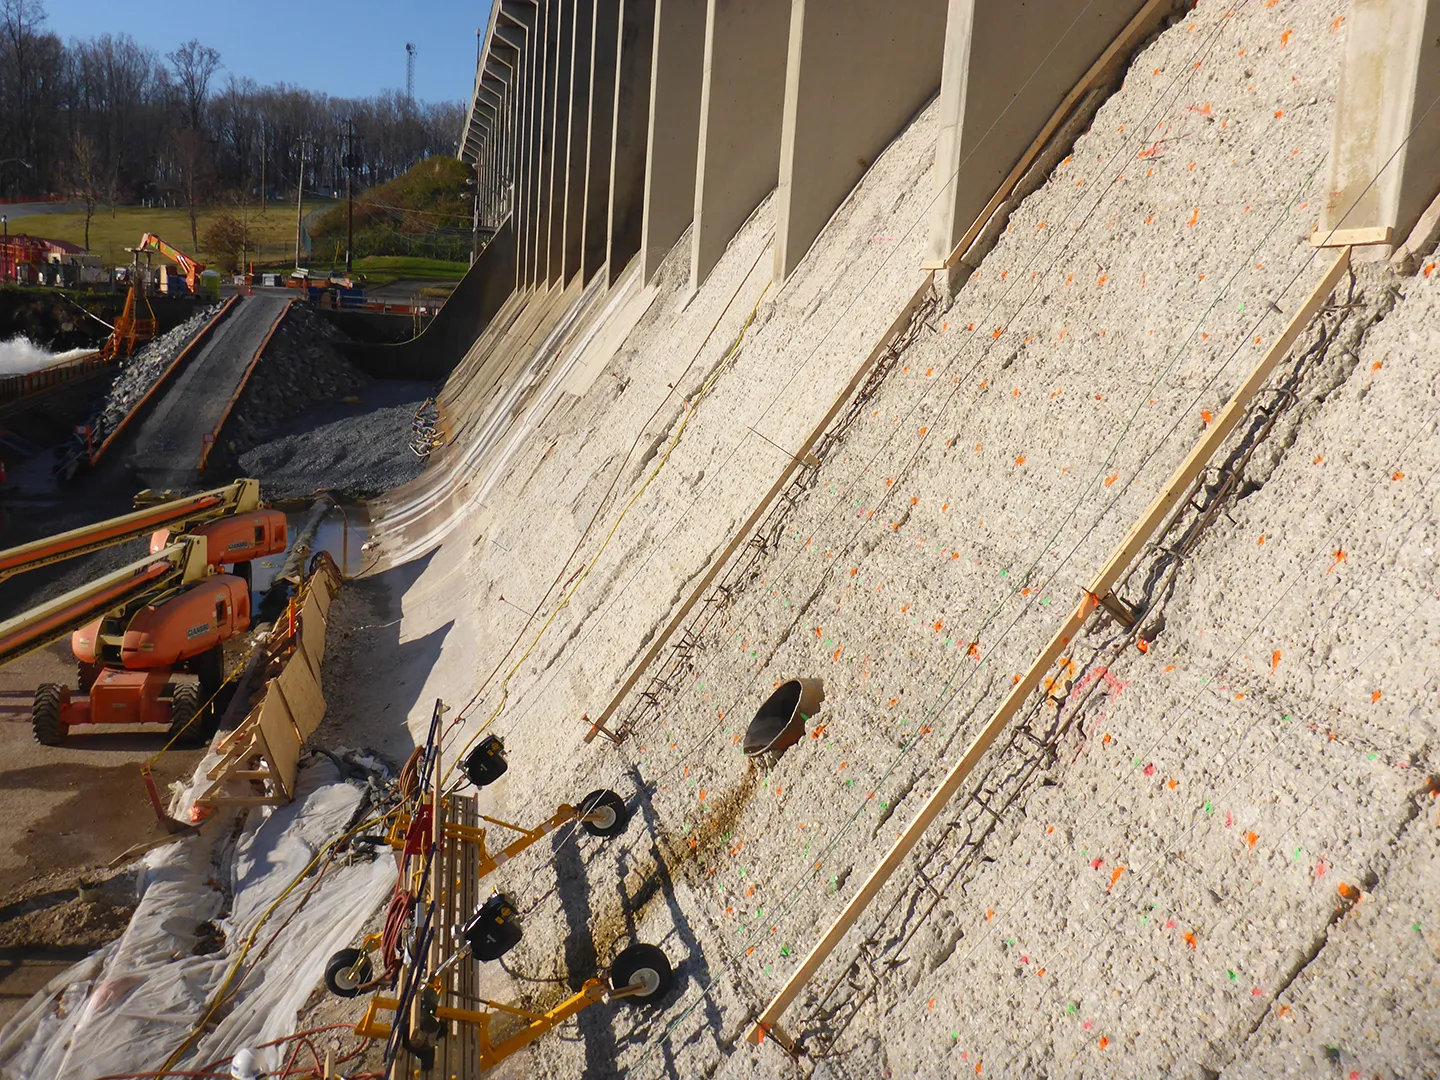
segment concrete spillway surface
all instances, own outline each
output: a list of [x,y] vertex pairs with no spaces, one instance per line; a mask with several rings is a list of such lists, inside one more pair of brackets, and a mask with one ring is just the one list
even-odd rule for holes
[[241,300],[142,421],[128,459],[132,468],[148,483],[172,484],[196,478],[205,436],[214,432],[257,350],[283,307],[293,296],[257,294]]

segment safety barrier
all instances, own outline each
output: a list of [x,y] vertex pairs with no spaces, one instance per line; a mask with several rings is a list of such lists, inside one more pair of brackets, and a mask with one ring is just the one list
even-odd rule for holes
[[[197,807],[281,805],[293,799],[301,748],[318,727],[327,709],[320,682],[329,609],[342,577],[332,560],[323,557],[305,583],[299,600],[287,615],[284,629],[271,644],[272,662],[282,664],[279,674],[268,681],[262,697],[241,724],[214,745],[221,758],[206,774],[212,785],[194,801]],[[226,790],[231,781],[247,781],[262,784],[265,791],[241,795]]]

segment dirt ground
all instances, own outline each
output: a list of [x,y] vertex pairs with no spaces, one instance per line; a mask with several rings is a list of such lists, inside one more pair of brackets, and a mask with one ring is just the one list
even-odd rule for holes
[[[44,747],[34,741],[29,721],[31,695],[39,682],[75,680],[67,643],[61,643],[0,669],[0,1024],[57,970],[119,935],[136,900],[130,873],[106,865],[128,847],[157,836],[158,825],[138,769],[165,744],[164,732],[156,728],[111,727],[75,735],[64,747]],[[152,773],[164,799],[170,783],[190,773],[199,759],[199,750],[170,751],[156,763]],[[82,899],[78,886],[83,881],[98,886]]]

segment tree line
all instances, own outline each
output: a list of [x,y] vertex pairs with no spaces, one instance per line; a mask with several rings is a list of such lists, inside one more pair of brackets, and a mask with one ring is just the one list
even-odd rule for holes
[[61,193],[83,201],[92,215],[97,204],[144,203],[189,207],[195,245],[195,207],[225,198],[241,201],[259,198],[262,188],[272,199],[293,193],[302,176],[307,191],[344,190],[347,160],[347,124],[353,125],[354,180],[358,189],[390,181],[426,155],[453,155],[465,111],[459,102],[417,103],[396,90],[361,99],[341,99],[286,84],[260,85],[248,77],[225,72],[219,51],[194,39],[163,55],[123,34],[65,41],[47,30],[43,0],[0,0],[0,161],[0,197]]

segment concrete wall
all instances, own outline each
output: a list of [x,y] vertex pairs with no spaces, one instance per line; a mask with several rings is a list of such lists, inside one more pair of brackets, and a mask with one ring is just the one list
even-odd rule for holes
[[594,11],[593,0],[568,0],[571,5],[571,44],[566,149],[561,187],[564,201],[564,214],[561,238],[561,280],[567,281],[580,271],[583,246],[583,221],[585,209],[591,100]]
[[946,0],[914,0],[898,5],[885,0],[796,0],[792,3],[777,198],[775,276],[783,281],[806,253],[830,217],[879,154],[938,89],[940,83],[947,7]]
[[591,5],[593,24],[591,55],[591,82],[585,168],[585,189],[582,231],[581,272],[584,280],[589,281],[604,265],[607,255],[608,227],[613,150],[620,7],[620,0],[580,0]]
[[1440,95],[1440,0],[1354,0],[1349,17],[1345,60],[1340,81],[1328,173],[1328,198],[1320,217],[1319,230],[1392,227],[1398,245],[1440,188],[1440,109],[1431,106]]
[[703,283],[747,217],[778,182],[790,8],[778,0],[708,0],[691,259],[692,289]]
[[666,255],[692,222],[695,202],[696,159],[699,143],[699,124],[706,37],[706,9],[704,0],[654,0],[653,62],[641,250],[643,280],[650,283]]
[[613,285],[633,257],[640,251],[643,233],[647,157],[657,0],[619,0],[619,16],[614,105],[607,252],[609,284]]
[[936,158],[937,199],[932,215],[928,257],[939,261],[948,255],[1064,97],[1142,6],[1144,0],[1096,0],[1086,7],[1069,0],[1018,0],[1000,5],[979,0],[950,0],[940,99],[941,113]]

